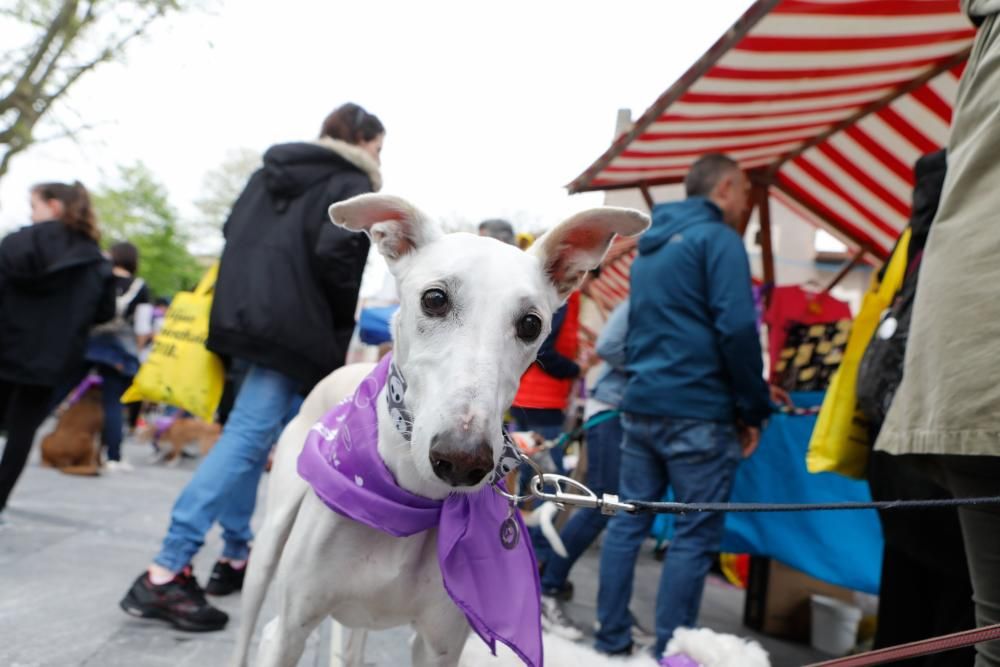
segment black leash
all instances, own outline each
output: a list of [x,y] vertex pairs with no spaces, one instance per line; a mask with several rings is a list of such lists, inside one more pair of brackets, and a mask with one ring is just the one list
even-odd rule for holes
[[626,500],[620,502],[634,506],[633,513],[680,514],[718,512],[781,512],[878,509],[880,510],[916,509],[993,505],[1000,505],[1000,496],[990,497],[960,498],[921,500],[903,500],[864,502],[809,503],[800,504],[790,503],[691,503],[653,502]]
[[[622,500],[616,495],[606,493],[599,496],[580,481],[561,475],[543,472],[534,461],[521,455],[522,459],[532,467],[535,473],[529,486],[531,495],[540,500],[554,502],[561,505],[599,509],[603,514],[612,515],[620,511],[631,513],[675,514],[722,512],[730,513],[797,512],[807,511],[932,509],[939,508],[1000,505],[1000,496],[917,500],[900,500],[865,502],[799,503],[689,503]],[[515,496],[502,492],[504,496],[519,502],[529,496]]]

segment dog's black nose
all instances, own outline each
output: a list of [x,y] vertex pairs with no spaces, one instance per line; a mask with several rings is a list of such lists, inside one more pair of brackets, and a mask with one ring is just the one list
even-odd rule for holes
[[437,435],[432,438],[429,458],[435,474],[444,481],[453,486],[472,486],[478,484],[494,467],[492,448],[488,441],[472,442],[458,442],[455,438],[445,435]]

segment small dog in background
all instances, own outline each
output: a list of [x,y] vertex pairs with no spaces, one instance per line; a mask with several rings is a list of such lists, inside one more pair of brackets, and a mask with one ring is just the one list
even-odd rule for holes
[[60,409],[56,429],[43,439],[41,445],[41,459],[44,466],[54,467],[64,474],[91,476],[100,475],[100,439],[104,422],[104,415],[101,397],[100,380],[99,376],[88,376],[69,396],[66,406]]
[[161,418],[139,430],[136,437],[141,442],[149,442],[158,452],[158,463],[178,464],[183,457],[190,456],[184,449],[192,444],[197,443],[200,456],[204,457],[211,449],[221,435],[221,426],[179,413],[174,416]]

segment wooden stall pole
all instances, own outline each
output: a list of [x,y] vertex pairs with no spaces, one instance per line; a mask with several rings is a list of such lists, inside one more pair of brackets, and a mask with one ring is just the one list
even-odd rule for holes
[[756,202],[752,197],[749,208],[745,217],[741,222],[738,230],[737,230],[741,238],[744,238],[748,227],[756,206]]
[[654,201],[651,195],[649,187],[647,183],[643,181],[639,186],[643,197],[645,201],[650,212],[652,212],[654,205]]
[[[769,185],[756,182],[753,187],[754,200],[756,203],[760,225],[760,243],[762,251],[763,277],[765,286],[774,286],[775,280],[775,267],[772,242],[770,209],[769,204]],[[770,290],[768,290],[765,303],[769,303]]]
[[822,293],[828,293],[842,281],[863,259],[870,250],[867,246],[862,246],[851,260],[844,265],[843,267],[825,288]]

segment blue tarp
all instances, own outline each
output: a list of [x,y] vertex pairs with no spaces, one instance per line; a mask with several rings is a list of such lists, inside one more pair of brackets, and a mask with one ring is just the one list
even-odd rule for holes
[[[875,510],[841,511],[735,514],[727,515],[723,551],[770,556],[823,581],[870,593],[878,593],[883,541],[879,519]],[[812,474],[806,470],[805,457],[816,416],[799,416],[775,414],[769,422],[756,453],[742,463],[735,479],[732,502],[822,503],[848,501],[871,501],[868,484],[833,473]],[[802,407],[821,405],[823,393],[793,394],[795,404]]]
[[[764,513],[729,513],[721,551],[735,553],[746,553],[774,558],[823,581],[861,591],[878,594],[883,541],[879,519],[875,511],[839,511]],[[809,474],[805,465],[805,456],[817,416],[774,414],[770,420],[755,454],[740,464],[734,484],[731,502],[820,503],[853,501],[868,502],[872,499],[867,483],[832,473]],[[660,540],[672,536],[672,515],[658,515],[652,533]],[[792,396],[796,405],[806,408],[821,405],[823,393],[799,393]],[[674,500],[669,491],[665,501]]]

